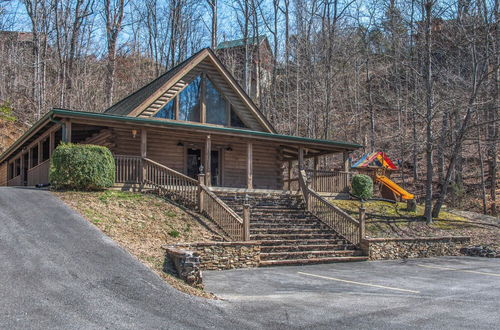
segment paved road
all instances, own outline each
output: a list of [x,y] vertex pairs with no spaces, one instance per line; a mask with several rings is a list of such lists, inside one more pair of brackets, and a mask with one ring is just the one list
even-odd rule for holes
[[214,302],[189,296],[174,289],[125,251],[65,205],[48,191],[13,188],[0,188],[0,329],[27,328],[49,329],[58,328],[70,329],[107,328],[167,328],[171,329],[204,327],[209,328],[231,328],[237,326],[231,309],[225,308],[225,302]]
[[[208,289],[219,294],[226,300],[214,301],[189,296],[176,291],[125,251],[47,191],[15,188],[0,188],[0,329],[128,329],[152,329],[215,328],[219,329],[370,328],[496,328],[500,322],[499,309],[500,285],[500,260],[463,258],[432,259],[412,261],[405,264],[398,262],[382,262],[339,264],[301,267],[287,267],[219,272],[206,272],[204,276]],[[472,270],[476,273],[447,269],[442,267]],[[369,283],[374,286],[363,286],[358,283]]]
[[[228,301],[239,304],[241,308],[255,308],[259,306],[262,319],[274,319],[276,323],[304,326],[311,320],[314,327],[321,328],[407,329],[412,328],[441,329],[500,329],[500,259],[461,257],[448,257],[429,259],[415,259],[407,261],[385,261],[286,267],[259,269],[234,270],[221,272],[204,272],[205,287]],[[225,283],[238,283],[238,286],[229,286]]]

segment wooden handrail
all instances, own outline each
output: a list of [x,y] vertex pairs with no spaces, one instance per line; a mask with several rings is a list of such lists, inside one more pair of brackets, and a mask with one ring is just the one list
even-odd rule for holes
[[249,216],[246,220],[242,218],[202,183],[192,178],[150,159],[136,156],[125,156],[115,155],[117,166],[117,178],[123,179],[124,178],[132,182],[137,182],[155,189],[160,196],[166,196],[188,207],[197,207],[202,214],[216,223],[232,240],[249,240]]
[[217,196],[204,185],[200,183],[200,212],[212,220],[230,237],[234,240],[248,240],[249,238],[245,233],[245,223],[243,219]]
[[333,205],[315,191],[308,186],[307,178],[305,170],[299,170],[299,181],[302,194],[306,203],[307,210],[317,217],[320,220],[338,233],[351,243],[357,245],[361,244],[362,235],[365,231],[361,223],[339,208]]
[[198,181],[192,178],[177,171],[163,165],[159,163],[147,158],[143,158],[144,161],[146,162],[162,168],[171,173],[193,183],[199,184],[198,183]]
[[40,163],[35,166],[32,166],[34,167],[28,169],[28,172],[30,172],[38,168],[39,167],[43,166],[41,165],[46,165],[47,162],[50,162],[50,159],[48,159]]

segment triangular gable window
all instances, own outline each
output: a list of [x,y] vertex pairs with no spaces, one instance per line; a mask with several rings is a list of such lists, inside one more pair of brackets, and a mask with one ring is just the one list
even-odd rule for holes
[[157,118],[168,119],[175,119],[175,109],[174,104],[175,106],[175,100],[172,100],[169,102],[160,109],[160,110],[153,116]]
[[228,123],[228,113],[227,102],[226,100],[217,89],[210,79],[206,78],[206,93],[205,97],[206,111],[206,122],[208,123],[222,125],[226,126]]
[[231,113],[230,117],[231,121],[231,127],[240,128],[247,128],[247,127],[240,118],[234,110],[234,109],[231,108]]
[[200,103],[201,77],[197,76],[187,87],[183,89],[179,95],[179,109],[178,120],[190,121],[195,122],[200,122]]

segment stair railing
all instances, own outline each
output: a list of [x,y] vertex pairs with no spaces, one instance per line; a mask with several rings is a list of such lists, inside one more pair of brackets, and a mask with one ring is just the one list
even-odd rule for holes
[[134,156],[127,156],[115,155],[116,171],[117,182],[123,182],[140,183],[147,188],[152,188],[161,196],[165,196],[187,207],[197,208],[202,214],[213,221],[233,240],[249,240],[249,212],[244,212],[244,217],[242,218],[205,186],[204,175],[200,174],[200,180],[196,180],[150,159]]
[[206,216],[216,223],[228,236],[235,240],[245,241],[250,240],[249,227],[249,213],[244,213],[244,217],[242,218],[233,210],[204,185],[205,176],[200,173],[198,194],[199,206],[199,212]]
[[299,172],[299,182],[301,191],[305,201],[307,210],[328,226],[337,232],[352,244],[359,245],[364,237],[364,222],[360,222],[352,217],[342,210],[329,202],[315,191],[309,187],[306,171],[302,169]]

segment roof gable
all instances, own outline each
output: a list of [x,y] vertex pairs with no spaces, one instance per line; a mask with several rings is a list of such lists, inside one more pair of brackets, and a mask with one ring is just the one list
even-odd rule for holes
[[151,117],[183,90],[195,77],[201,73],[206,73],[207,75],[223,93],[229,101],[237,114],[250,129],[275,133],[276,131],[250,98],[243,90],[213,52],[210,48],[205,48],[177,66],[117,103],[106,110],[105,113],[139,117]]

